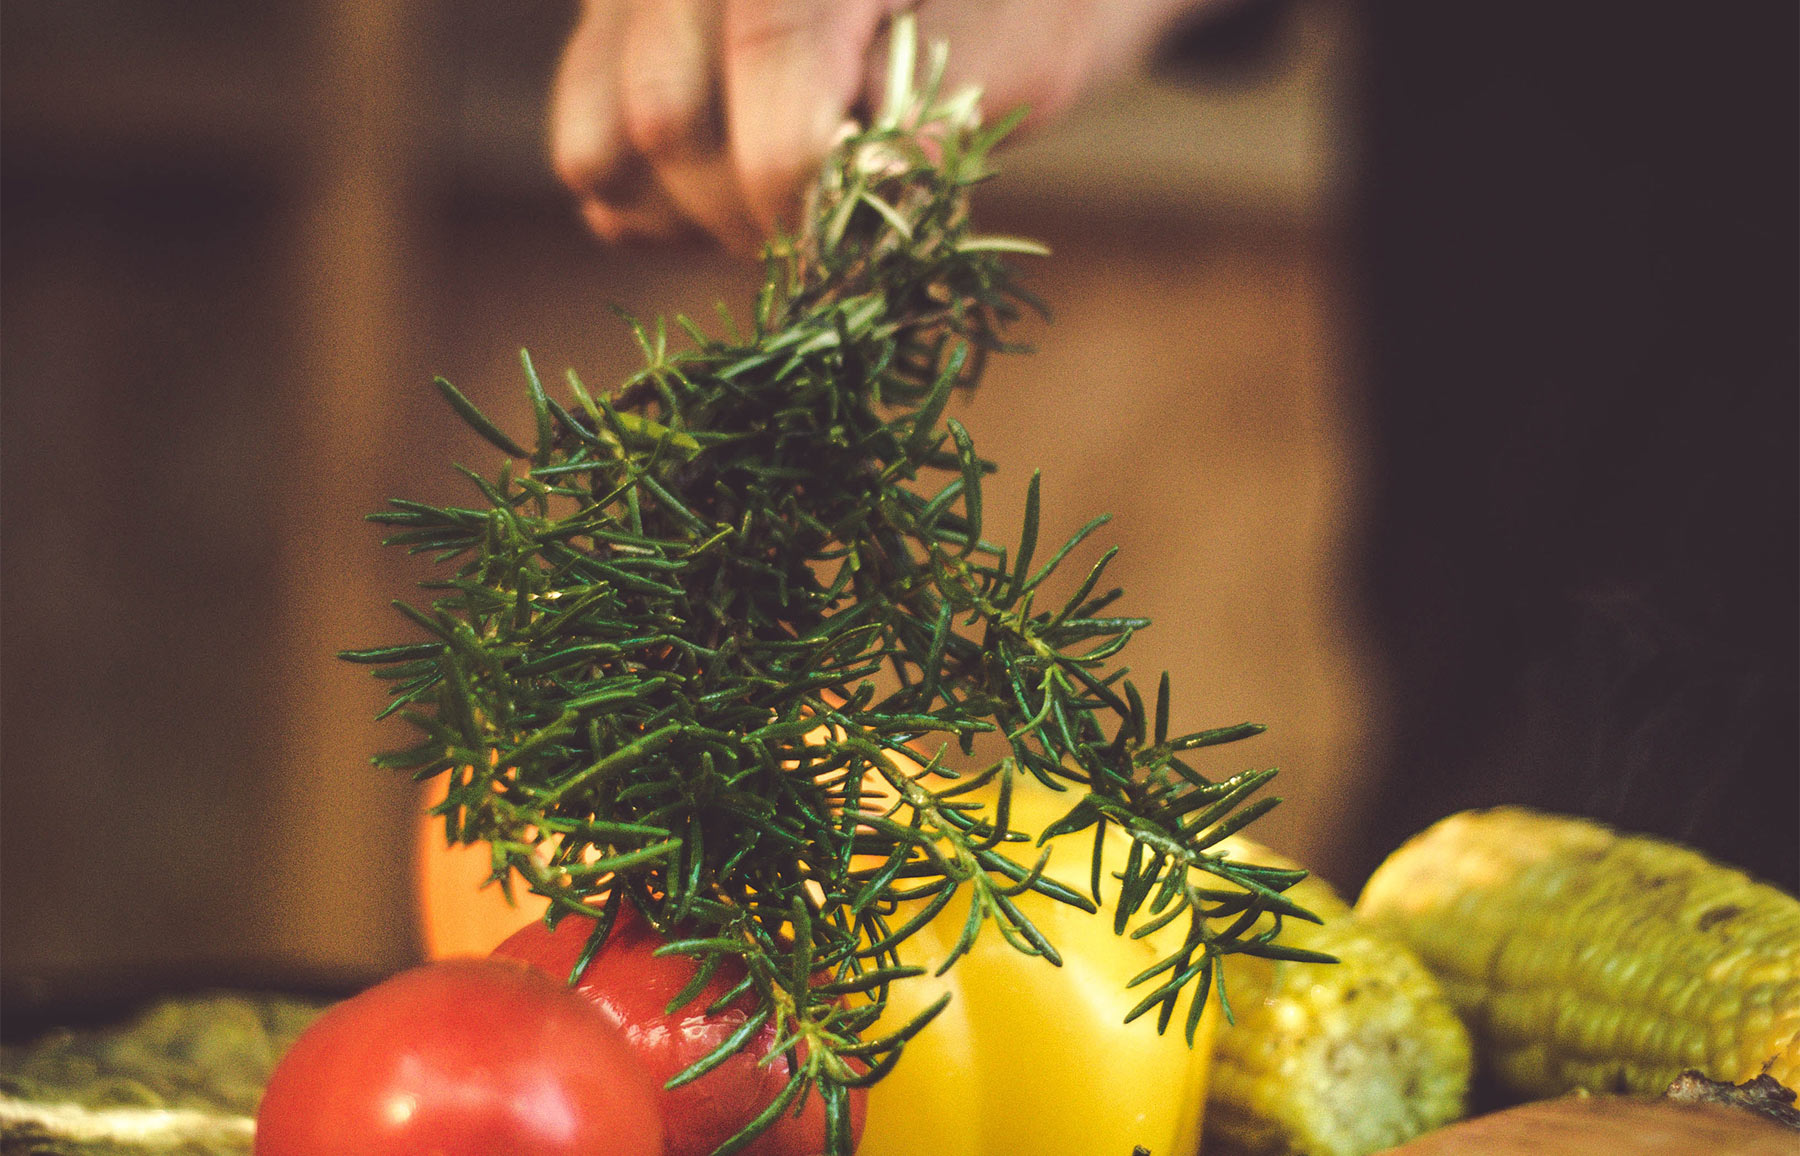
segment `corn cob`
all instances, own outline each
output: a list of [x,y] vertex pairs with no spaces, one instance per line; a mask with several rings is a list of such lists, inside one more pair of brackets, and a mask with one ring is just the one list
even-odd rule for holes
[[[1236,956],[1228,964],[1227,994],[1235,1022],[1219,1026],[1204,1124],[1203,1150],[1209,1156],[1359,1156],[1395,1145],[1463,1115],[1471,1068],[1470,1039],[1431,975],[1407,948],[1387,934],[1357,924],[1343,900],[1322,880],[1310,876],[1286,894],[1321,917],[1322,926],[1287,919],[1281,931],[1282,942],[1336,956],[1339,964],[1280,962]],[[1291,868],[1277,854],[1236,838],[1225,845],[1234,856]]]
[[1800,1074],[1800,900],[1671,842],[1617,833],[1596,823],[1509,807],[1454,814],[1402,846],[1371,877],[1357,906],[1359,916],[1404,938],[1436,973],[1475,1037],[1479,1058],[1506,1088],[1529,1096],[1550,1096],[1578,1088],[1599,1092],[1659,1093],[1687,1068],[1734,1084],[1766,1072],[1791,1088]]

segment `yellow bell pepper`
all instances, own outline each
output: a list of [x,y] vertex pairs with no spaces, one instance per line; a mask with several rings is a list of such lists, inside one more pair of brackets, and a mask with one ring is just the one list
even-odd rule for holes
[[[1180,945],[1185,919],[1141,940],[1114,934],[1109,905],[1093,915],[1032,892],[1019,897],[1019,905],[1063,956],[1062,967],[1016,952],[991,925],[984,928],[972,949],[941,978],[929,974],[893,984],[884,1018],[866,1034],[872,1037],[898,1026],[949,991],[952,1001],[925,1030],[908,1043],[895,1069],[871,1089],[859,1156],[1128,1156],[1137,1145],[1157,1156],[1188,1156],[1198,1149],[1216,1005],[1208,1007],[1190,1050],[1179,1017],[1159,1036],[1153,1011],[1126,1025],[1124,1017],[1149,988],[1126,989],[1126,981]],[[967,917],[968,901],[961,895],[899,949],[903,962],[935,970],[953,946]],[[1040,831],[1069,810],[1080,795],[1055,793],[1022,776],[1012,796],[1013,827]],[[1092,831],[1056,839],[1047,875],[1078,892],[1088,889]],[[1132,841],[1115,827],[1108,831],[1103,887],[1122,869]],[[1038,850],[1020,843],[1012,855],[1030,866]]]
[[[1217,1004],[1207,1009],[1190,1050],[1179,1018],[1158,1036],[1153,1011],[1127,1025],[1122,1020],[1148,988],[1126,989],[1125,982],[1179,945],[1184,919],[1140,941],[1114,934],[1109,906],[1092,915],[1030,891],[1015,900],[1063,956],[1063,967],[1018,953],[990,925],[945,977],[931,976],[960,934],[969,906],[962,895],[901,947],[902,962],[929,968],[927,975],[892,984],[888,1012],[864,1037],[885,1035],[949,991],[952,1002],[906,1049],[895,1069],[871,1089],[860,1156],[1128,1156],[1136,1145],[1155,1156],[1186,1156],[1198,1148]],[[494,886],[477,890],[492,866],[486,847],[444,847],[441,822],[427,819],[420,840],[423,931],[432,957],[485,952],[519,925],[542,914],[544,900],[520,891],[516,908]],[[1011,799],[1013,827],[1040,831],[1069,810],[1079,795],[1052,792],[1021,775]],[[1089,888],[1091,831],[1056,839],[1047,875],[1078,892]],[[1102,887],[1112,886],[1130,848],[1129,836],[1110,829]],[[1017,843],[1012,856],[1030,866],[1039,849]],[[994,792],[974,795],[992,805]]]

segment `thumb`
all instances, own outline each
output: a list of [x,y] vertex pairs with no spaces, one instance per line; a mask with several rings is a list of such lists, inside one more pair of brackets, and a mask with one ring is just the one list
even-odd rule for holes
[[886,17],[907,6],[904,0],[734,0],[727,9],[723,35],[723,85],[730,145],[745,199],[765,227],[794,226],[802,188],[833,144],[842,125],[863,94],[870,48]]

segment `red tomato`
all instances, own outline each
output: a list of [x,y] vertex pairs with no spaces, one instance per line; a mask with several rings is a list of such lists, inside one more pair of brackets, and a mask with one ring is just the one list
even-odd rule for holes
[[297,1040],[272,1075],[258,1113],[254,1153],[264,1156],[663,1156],[656,1086],[619,1032],[589,1004],[541,973],[510,961],[463,959],[432,964],[400,974],[328,1010]]
[[[695,975],[700,964],[690,955],[653,956],[663,939],[628,906],[623,909],[607,941],[579,979],[576,989],[595,1003],[621,1029],[658,1086],[714,1049],[755,1013],[754,997],[744,997],[710,1016],[706,1010],[745,977],[742,965],[731,959],[721,965],[696,998],[670,1016],[664,1009]],[[776,1038],[774,1025],[765,1025],[742,1050],[708,1073],[679,1088],[661,1091],[666,1156],[704,1156],[758,1115],[787,1086],[789,1068],[783,1059],[761,1067],[758,1062]],[[523,960],[566,982],[594,928],[594,920],[572,915],[561,920],[553,933],[538,921],[519,930],[494,950],[496,955]],[[814,1089],[799,1117],[786,1113],[741,1152],[746,1156],[813,1156],[825,1150],[824,1106]],[[857,1138],[862,1132],[864,1092],[851,1091],[852,1133]]]

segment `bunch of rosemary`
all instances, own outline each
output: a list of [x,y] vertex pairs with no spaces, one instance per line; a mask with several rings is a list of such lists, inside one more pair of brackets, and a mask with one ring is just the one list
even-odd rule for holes
[[[920,972],[897,964],[896,947],[965,889],[973,898],[955,955],[988,923],[1022,952],[1060,957],[1013,900],[1027,888],[1095,912],[1105,828],[1119,824],[1135,840],[1111,918],[1118,933],[1187,920],[1185,944],[1151,971],[1119,981],[1150,986],[1136,1010],[1167,1026],[1185,990],[1189,1039],[1227,954],[1311,958],[1249,931],[1261,913],[1309,917],[1280,895],[1300,874],[1228,860],[1208,849],[1276,803],[1271,797],[1243,805],[1272,769],[1212,781],[1184,762],[1183,753],[1258,733],[1252,724],[1171,736],[1166,675],[1151,707],[1111,661],[1146,620],[1106,614],[1121,592],[1099,588],[1110,551],[1060,604],[1036,604],[1046,580],[1103,518],[1039,561],[1037,477],[1031,478],[1020,544],[1011,551],[986,540],[981,485],[993,468],[945,409],[954,391],[972,389],[1005,324],[1030,303],[1003,258],[1038,246],[970,232],[966,198],[1013,119],[983,128],[973,92],[941,98],[942,51],[916,85],[911,27],[899,22],[882,113],[836,148],[811,194],[802,235],[768,247],[767,278],[747,333],[714,340],[683,318],[692,348],[672,350],[663,326],[634,326],[647,362],[610,397],[593,395],[571,373],[567,406],[549,395],[525,358],[535,448],[517,444],[445,381],[438,386],[465,421],[511,458],[492,479],[465,470],[483,499],[477,508],[441,508],[399,499],[373,520],[397,528],[387,542],[456,563],[428,611],[400,605],[427,640],[346,654],[394,683],[392,705],[424,734],[418,746],[378,756],[378,765],[451,780],[441,812],[451,842],[491,844],[494,880],[520,878],[561,914],[599,912],[590,958],[627,902],[711,974],[726,956],[741,959],[760,1015],[691,1073],[707,1070],[772,1018],[798,1074],[774,1105],[722,1151],[740,1146],[811,1090],[824,1098],[831,1152],[849,1152],[847,1088],[879,1079],[938,1007],[880,1038],[866,1038],[889,988]],[[1092,899],[1002,854],[1002,845],[1093,828]],[[1044,832],[1013,829],[1008,802],[1022,775],[1068,795],[1068,813]],[[950,761],[988,731],[1003,734],[1008,752],[990,766],[959,774]],[[928,776],[903,754],[929,750]]]

